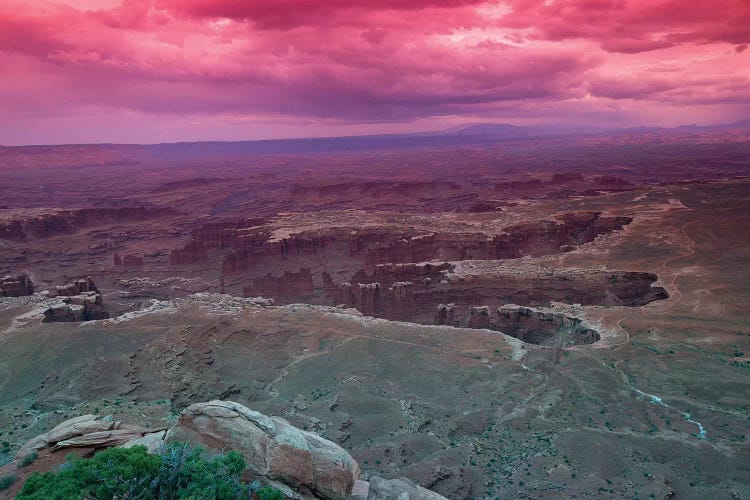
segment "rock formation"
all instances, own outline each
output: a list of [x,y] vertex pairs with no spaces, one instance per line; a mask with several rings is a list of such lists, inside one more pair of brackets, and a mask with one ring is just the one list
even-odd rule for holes
[[415,484],[407,478],[386,479],[379,477],[372,477],[366,484],[368,496],[353,496],[352,500],[366,499],[369,500],[445,500],[445,497]]
[[[325,286],[328,304],[353,307],[368,315],[390,319],[422,323],[485,327],[482,316],[471,312],[471,307],[482,305],[492,309],[508,304],[517,304],[525,306],[548,306],[552,301],[586,305],[638,306],[669,297],[665,289],[655,285],[658,276],[650,273],[598,270],[582,271],[575,269],[549,269],[532,267],[520,268],[514,265],[488,265],[480,268],[473,264],[465,269],[457,264],[377,265],[375,273],[369,275],[363,271],[357,272],[350,282],[337,285],[328,280]],[[415,277],[408,281],[390,281],[408,274]],[[374,281],[378,277],[383,281]]]
[[57,286],[45,292],[51,298],[57,297],[61,299],[60,303],[53,306],[44,311],[44,317],[43,322],[74,322],[107,319],[109,315],[104,308],[102,295],[91,277],[87,277],[62,286]]
[[600,334],[593,329],[585,325],[580,319],[559,313],[512,305],[508,305],[497,309],[497,317],[488,321],[490,327],[529,343],[554,346],[566,346],[593,343],[601,339]]
[[81,447],[103,448],[120,445],[141,437],[155,431],[138,426],[126,425],[109,417],[88,414],[64,421],[49,431],[34,438],[22,446],[16,454],[15,459],[20,460],[32,452],[46,449],[57,450],[66,448]]
[[435,325],[442,325],[455,326],[454,304],[438,304],[435,319]]
[[0,277],[0,297],[9,297],[28,296],[34,294],[34,288],[32,280],[24,274],[16,276],[8,276]]

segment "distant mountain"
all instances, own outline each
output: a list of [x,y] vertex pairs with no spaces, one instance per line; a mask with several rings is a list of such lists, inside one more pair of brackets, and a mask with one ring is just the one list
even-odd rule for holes
[[748,118],[739,121],[724,125],[722,125],[722,127],[727,128],[750,128],[750,118]]
[[[198,156],[261,154],[308,154],[381,149],[457,146],[539,138],[586,136],[621,136],[642,134],[672,136],[704,131],[717,131],[740,128],[750,128],[750,119],[744,119],[733,123],[707,126],[685,125],[671,128],[647,126],[621,128],[568,125],[551,125],[521,126],[504,123],[476,123],[457,126],[446,129],[412,133],[352,136],[236,141],[214,141],[149,144],[140,145],[112,144],[66,145],[81,148],[118,151],[123,148],[139,148],[144,154],[173,158],[193,159]],[[19,148],[45,150],[63,146],[28,146],[6,147],[0,145],[0,151],[9,151]]]
[[449,136],[481,136],[501,138],[520,138],[559,135],[584,134],[595,133],[612,130],[608,128],[585,126],[560,126],[550,125],[528,126],[520,126],[503,123],[479,123],[473,124],[463,125],[435,132],[427,132],[418,135]]
[[471,124],[454,127],[435,133],[435,135],[461,135],[465,136],[472,135],[487,135],[507,137],[514,137],[534,135],[539,132],[533,128],[501,123],[481,123],[479,124]]

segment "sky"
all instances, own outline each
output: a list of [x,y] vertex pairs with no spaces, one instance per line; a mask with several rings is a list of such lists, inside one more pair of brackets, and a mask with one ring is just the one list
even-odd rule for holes
[[488,122],[522,125],[565,124],[615,127],[726,123],[750,117],[750,0],[262,0],[0,0],[0,144],[135,143],[352,135],[436,130],[467,123]]

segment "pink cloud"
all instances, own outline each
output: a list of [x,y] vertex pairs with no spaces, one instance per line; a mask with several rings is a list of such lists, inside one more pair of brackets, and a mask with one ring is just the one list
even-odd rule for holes
[[[4,1],[0,6],[0,99],[6,112],[0,120],[0,134],[9,135],[23,121],[31,131],[35,122],[85,112],[88,116],[123,117],[123,123],[151,119],[163,127],[189,116],[208,130],[231,115],[245,117],[241,122],[315,122],[318,134],[326,134],[331,121],[352,124],[414,124],[451,117],[465,121],[473,117],[518,122],[527,120],[570,121],[573,108],[581,120],[600,119],[628,124],[638,118],[638,104],[682,119],[693,108],[693,121],[698,123],[706,105],[712,105],[711,120],[715,120],[724,104],[727,120],[750,103],[750,5],[742,0],[720,0],[710,3],[688,0],[515,0],[499,3],[476,0],[336,0],[332,1],[282,0],[276,2],[213,0],[125,0],[120,3],[72,0],[65,4]],[[135,129],[124,141],[144,141]],[[200,139],[200,127],[191,129],[190,139]],[[257,128],[248,127],[248,139],[258,135]],[[92,140],[106,131],[91,129]],[[652,114],[644,112],[641,119],[653,119]]]

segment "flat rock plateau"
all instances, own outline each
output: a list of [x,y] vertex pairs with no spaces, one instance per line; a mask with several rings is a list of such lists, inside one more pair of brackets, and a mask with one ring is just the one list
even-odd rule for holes
[[149,428],[169,428],[190,404],[227,399],[338,443],[359,463],[363,479],[403,477],[448,498],[750,498],[750,143],[745,132],[715,130],[701,133],[619,133],[582,136],[437,142],[379,141],[376,148],[339,141],[300,142],[291,154],[247,143],[204,143],[148,146],[98,145],[0,148],[0,443],[0,468],[30,439],[75,416],[103,414]]

